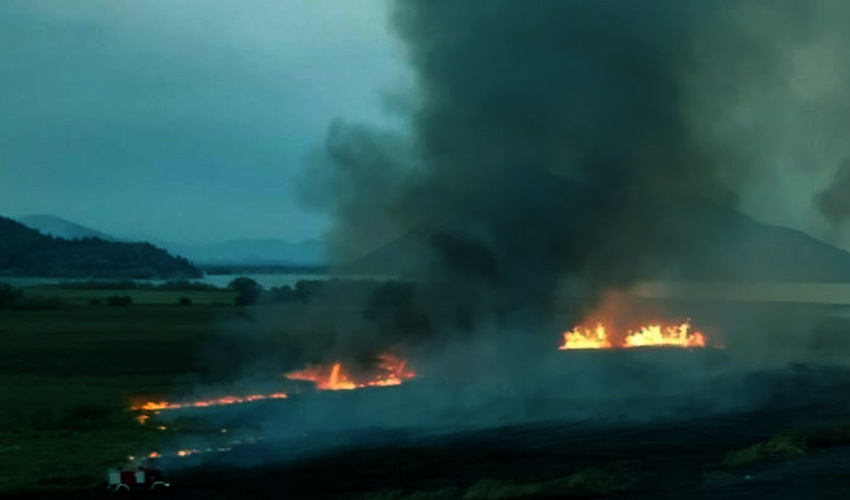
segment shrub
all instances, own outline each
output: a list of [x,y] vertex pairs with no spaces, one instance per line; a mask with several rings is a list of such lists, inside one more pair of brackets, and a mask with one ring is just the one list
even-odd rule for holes
[[182,306],[188,306],[192,305],[192,300],[188,297],[181,297],[179,300],[179,304]]

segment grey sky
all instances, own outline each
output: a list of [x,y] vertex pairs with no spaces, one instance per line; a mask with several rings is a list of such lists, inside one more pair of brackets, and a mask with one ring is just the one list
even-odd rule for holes
[[[295,187],[307,158],[322,142],[328,125],[337,118],[372,124],[390,124],[382,99],[386,92],[408,94],[413,79],[400,45],[387,27],[385,0],[1,0],[0,11],[0,216],[52,213],[116,235],[194,244],[246,237],[276,237],[292,240],[321,236],[329,225],[325,216],[306,212],[295,202]],[[761,116],[771,126],[746,128],[748,141],[771,165],[770,174],[751,181],[749,189],[742,193],[742,209],[764,221],[796,227],[850,249],[850,236],[832,231],[812,209],[811,195],[823,186],[846,152],[833,154],[810,136],[825,136],[823,130],[845,130],[829,120],[805,120],[808,108],[843,114],[842,108],[827,105],[843,94],[844,65],[834,63],[837,27],[828,26],[810,44],[791,52],[805,78],[793,86],[793,97],[810,96],[793,102],[781,81],[774,92],[759,87],[739,97],[739,106],[710,106],[728,114],[706,124],[719,123],[721,140],[742,116]],[[798,163],[823,170],[815,175],[793,166]],[[837,132],[828,142],[847,144]],[[791,164],[777,175],[773,165]],[[829,156],[825,162],[809,161],[814,156]],[[813,147],[826,152],[816,155],[806,152]]]
[[374,123],[389,120],[382,113],[381,94],[403,87],[408,79],[401,49],[386,27],[383,0],[142,0],[4,0],[0,5],[0,201],[0,216],[53,213],[116,235],[143,236],[180,242],[202,242],[245,237],[278,237],[291,240],[320,236],[327,223],[321,215],[304,213],[295,202],[294,187],[306,157],[321,143],[328,124],[337,117]]

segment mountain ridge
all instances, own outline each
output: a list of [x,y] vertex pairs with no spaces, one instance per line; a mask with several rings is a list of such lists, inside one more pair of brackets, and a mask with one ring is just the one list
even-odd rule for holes
[[186,258],[172,255],[165,250],[146,242],[136,243],[109,241],[98,238],[86,238],[66,239],[45,234],[12,219],[0,216],[0,276],[31,276],[35,277],[153,279],[174,278],[200,278],[204,274]]
[[32,214],[13,218],[12,219],[40,232],[47,235],[68,239],[99,238],[108,241],[121,241],[121,239],[103,232],[58,216],[47,214]]
[[[499,200],[519,194],[521,199],[531,199],[529,214],[537,207],[547,208],[542,214],[547,220],[542,233],[521,235],[505,232],[505,226],[493,227],[479,225],[473,235],[460,220],[448,220],[446,227],[431,228],[419,227],[410,230],[394,240],[342,266],[346,272],[361,274],[392,274],[412,277],[441,270],[448,272],[476,272],[472,267],[483,262],[488,266],[478,271],[492,279],[513,263],[512,256],[529,257],[537,254],[515,250],[529,244],[546,245],[546,228],[558,227],[558,254],[538,254],[539,258],[552,260],[534,264],[540,273],[549,269],[567,276],[578,276],[585,272],[588,254],[600,274],[590,278],[621,282],[636,279],[793,282],[850,282],[850,253],[795,229],[762,223],[737,209],[695,197],[655,200],[649,208],[644,207],[645,216],[626,229],[631,231],[621,238],[616,229],[591,227],[605,237],[605,245],[597,241],[595,252],[574,253],[572,246],[587,244],[586,226],[581,214],[589,205],[580,184],[551,175],[512,170],[503,178],[495,179],[465,200],[468,205],[488,214],[497,213],[510,218],[510,213],[497,212]],[[629,243],[640,242],[640,248],[634,253]],[[537,193],[537,198],[529,198],[523,193]],[[522,230],[534,231],[530,224]]]
[[[162,240],[152,241],[155,245],[163,248],[174,254],[181,255],[196,263],[206,265],[303,265],[308,266],[323,265],[327,263],[326,249],[320,241],[315,239],[308,239],[297,242],[291,242],[276,238],[241,238],[206,244],[183,244]],[[48,235],[68,239],[99,238],[108,241],[132,241],[128,238],[121,238],[55,215],[47,214],[33,214],[14,218],[14,220]]]

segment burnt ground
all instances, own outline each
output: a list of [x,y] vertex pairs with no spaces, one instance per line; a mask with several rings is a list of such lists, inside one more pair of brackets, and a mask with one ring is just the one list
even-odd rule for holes
[[[460,492],[483,479],[536,482],[562,478],[585,468],[624,464],[632,481],[627,491],[609,496],[624,499],[735,498],[850,498],[850,438],[836,445],[811,447],[802,454],[772,457],[735,468],[722,463],[726,454],[764,441],[782,431],[850,423],[850,371],[841,360],[850,346],[850,315],[821,315],[814,324],[807,309],[781,316],[773,306],[748,316],[720,311],[716,316],[731,323],[717,323],[717,330],[728,332],[725,351],[686,352],[565,353],[573,366],[596,363],[599,356],[616,369],[606,372],[607,383],[649,387],[648,391],[633,394],[601,412],[572,412],[570,417],[558,417],[556,411],[533,423],[509,424],[425,434],[412,427],[391,431],[380,427],[275,440],[233,448],[232,452],[207,455],[195,462],[161,464],[174,488],[156,496],[177,499],[285,498],[346,499],[379,498],[375,492],[403,490],[412,496],[455,486]],[[671,372],[698,365],[710,371],[731,364],[730,357],[756,363],[749,368],[691,386],[685,397],[653,394]],[[70,491],[24,491],[7,498],[110,498],[108,493],[90,490]],[[367,390],[316,396],[323,399],[339,398],[341,413],[369,395]],[[285,400],[268,404],[282,409],[281,422],[295,401]],[[812,353],[795,361],[781,357],[804,348]],[[782,330],[802,331],[805,324],[806,337],[795,337]],[[658,407],[661,401],[665,410],[654,415],[645,409]],[[417,386],[394,388],[400,394]],[[743,330],[758,332],[758,336],[741,335]],[[514,405],[510,398],[495,404]],[[660,367],[647,375],[647,367]],[[576,373],[564,372],[567,380]],[[777,362],[763,364],[768,357]]]
[[[371,431],[359,441],[325,448],[304,459],[282,458],[281,447],[309,446],[309,442],[272,442],[235,449],[197,466],[168,472],[174,488],[158,496],[176,499],[243,498],[361,498],[381,490],[432,491],[451,486],[465,488],[484,478],[522,481],[540,481],[562,477],[586,467],[604,466],[613,462],[626,464],[634,481],[628,492],[610,495],[615,498],[655,499],[694,498],[848,498],[850,494],[850,445],[812,448],[802,455],[770,459],[737,468],[720,465],[726,452],[744,448],[784,430],[850,422],[850,371],[799,367],[757,375],[753,383],[776,389],[754,408],[743,411],[726,411],[702,417],[692,414],[636,421],[627,415],[572,421],[557,420],[436,435],[428,437],[406,432]],[[55,493],[56,498],[93,498],[101,495],[91,491]],[[21,493],[20,498],[33,498],[32,494]],[[37,497],[48,497],[47,492],[39,492]]]
[[[815,450],[806,455],[731,469],[719,465],[725,453],[751,445],[783,430],[850,419],[850,406],[843,399],[850,389],[850,374],[804,369],[762,383],[776,383],[788,390],[789,378],[795,379],[794,396],[773,398],[765,408],[742,413],[734,412],[702,418],[635,423],[624,417],[602,422],[594,420],[579,422],[552,421],[463,433],[418,441],[414,438],[405,444],[352,449],[285,465],[246,469],[225,469],[213,477],[210,470],[190,470],[173,477],[182,490],[172,492],[175,498],[233,498],[246,491],[254,498],[354,498],[376,490],[430,491],[452,486],[467,487],[483,478],[537,481],[561,477],[580,469],[626,460],[637,479],[630,493],[615,495],[620,498],[846,498],[850,493],[850,446]],[[821,385],[816,395],[809,391],[815,378]]]

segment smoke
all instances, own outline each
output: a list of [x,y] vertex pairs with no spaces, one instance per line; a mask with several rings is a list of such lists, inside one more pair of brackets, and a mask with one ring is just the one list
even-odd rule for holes
[[839,226],[846,222],[850,215],[850,160],[845,160],[840,167],[835,173],[831,183],[820,192],[817,198],[818,206],[829,222],[835,226]]
[[[637,419],[759,407],[783,392],[785,380],[754,383],[731,365],[740,351],[753,352],[778,366],[796,361],[809,343],[810,312],[776,315],[776,310],[742,313],[733,305],[725,309],[708,300],[680,303],[681,314],[720,318],[728,351],[558,352],[559,332],[594,312],[640,322],[657,311],[621,292],[639,279],[664,275],[682,253],[691,266],[717,248],[700,248],[710,227],[733,239],[756,224],[728,224],[752,182],[793,170],[815,176],[829,174],[846,150],[850,102],[838,89],[850,57],[840,27],[847,25],[850,7],[840,1],[752,0],[660,0],[514,1],[398,0],[392,11],[392,24],[405,45],[418,86],[405,103],[405,127],[394,131],[340,121],[331,126],[322,152],[314,159],[303,196],[336,218],[329,240],[349,269],[425,278],[413,283],[368,284],[350,294],[334,284],[306,305],[253,317],[226,350],[224,365],[240,354],[252,363],[245,371],[272,373],[307,363],[367,358],[388,347],[398,347],[421,376],[399,388],[367,389],[351,394],[302,393],[261,413],[234,415],[222,427],[249,420],[270,437],[321,436],[332,431],[385,429],[464,428],[558,418],[627,417]],[[842,173],[820,199],[820,205],[838,220],[847,208],[838,192],[847,182]],[[579,284],[572,309],[561,301],[564,281]]]
[[[662,273],[673,255],[687,252],[699,231],[691,214],[720,206],[735,207],[750,182],[794,169],[822,175],[847,148],[843,139],[850,128],[850,102],[840,85],[850,66],[846,30],[837,30],[850,14],[844,2],[652,0],[648,1],[537,1],[533,2],[408,0],[394,3],[391,22],[404,44],[418,83],[406,129],[400,133],[338,122],[330,129],[323,158],[311,172],[311,199],[334,214],[336,223],[328,239],[346,260],[383,246],[385,269],[450,280],[455,288],[486,299],[485,310],[548,308],[558,283],[566,277],[581,277],[590,296]],[[834,211],[837,198],[824,195],[822,206]]]

